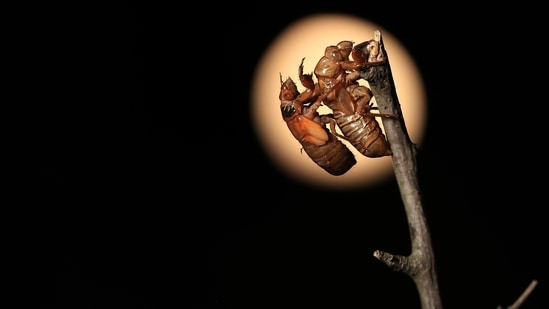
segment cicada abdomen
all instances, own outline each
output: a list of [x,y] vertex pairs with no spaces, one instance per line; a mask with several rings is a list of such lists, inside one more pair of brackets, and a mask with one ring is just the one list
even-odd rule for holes
[[303,149],[314,162],[329,173],[336,176],[345,174],[350,168],[356,164],[356,159],[353,154],[334,134],[328,133],[329,140],[323,145],[318,146],[308,143],[302,143]]
[[352,101],[355,108],[355,113],[348,113],[337,108],[340,105],[333,102],[328,102],[328,106],[332,108],[334,119],[346,139],[363,155],[372,158],[392,155],[389,144],[380,126],[375,117],[393,117],[392,115],[373,113],[371,111],[372,106],[370,102],[372,95],[370,89],[365,86],[355,84],[340,90],[337,97],[341,101]]
[[288,77],[284,83],[280,77],[281,87],[279,96],[282,116],[293,136],[297,139],[308,156],[319,166],[332,175],[338,176],[345,173],[356,164],[356,159],[351,151],[333,134],[326,128],[326,124],[330,122],[331,115],[319,115],[317,110],[321,103],[323,97],[317,97],[315,102],[310,103],[314,98],[309,91],[301,95],[292,79]]

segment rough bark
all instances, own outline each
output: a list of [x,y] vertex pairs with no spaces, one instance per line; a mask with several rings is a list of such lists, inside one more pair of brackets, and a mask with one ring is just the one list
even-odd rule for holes
[[416,145],[410,140],[400,106],[395,87],[389,60],[379,31],[375,31],[374,39],[379,45],[379,54],[373,55],[376,59],[361,70],[361,77],[369,83],[380,113],[397,115],[396,119],[382,117],[382,123],[393,154],[392,162],[395,175],[400,191],[408,222],[411,240],[411,253],[407,256],[398,255],[378,250],[374,251],[374,256],[392,269],[398,271],[402,271],[412,278],[417,288],[422,309],[439,309],[443,308],[439,292],[434,252],[432,246],[430,233],[423,209],[420,186],[418,182],[416,160]]

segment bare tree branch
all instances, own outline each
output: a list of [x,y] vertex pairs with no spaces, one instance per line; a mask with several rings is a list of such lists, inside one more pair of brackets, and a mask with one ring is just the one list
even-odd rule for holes
[[432,247],[430,234],[422,206],[421,196],[416,169],[416,146],[410,139],[405,125],[396,91],[389,61],[383,42],[380,31],[376,30],[368,50],[363,50],[369,62],[361,71],[361,77],[367,81],[372,91],[380,113],[393,114],[399,116],[395,118],[381,118],[393,154],[392,160],[395,176],[398,183],[408,222],[411,240],[411,254],[407,256],[396,255],[378,250],[374,252],[374,256],[394,270],[401,271],[407,274],[413,279],[418,291],[422,309],[442,309],[442,304],[439,293],[434,253]]
[[[507,309],[518,309],[531,293],[534,289],[538,283],[538,281],[537,280],[533,280],[514,303],[506,308]],[[503,307],[498,305],[497,309],[503,309]]]

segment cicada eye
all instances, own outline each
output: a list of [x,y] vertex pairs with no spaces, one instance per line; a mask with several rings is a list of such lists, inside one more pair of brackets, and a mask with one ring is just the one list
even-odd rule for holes
[[282,98],[285,100],[292,100],[296,98],[296,96],[293,92],[289,91],[286,91],[282,93]]

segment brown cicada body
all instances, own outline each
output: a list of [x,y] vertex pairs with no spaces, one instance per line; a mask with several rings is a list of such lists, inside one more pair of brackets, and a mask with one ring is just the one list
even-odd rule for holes
[[372,158],[392,155],[389,144],[375,117],[384,117],[393,118],[394,115],[375,113],[371,112],[372,106],[370,102],[373,95],[368,87],[360,85],[356,80],[361,76],[356,70],[360,68],[360,63],[348,60],[351,50],[352,43],[348,41],[342,41],[336,46],[326,47],[325,54],[316,65],[314,72],[318,80],[315,85],[312,80],[312,75],[303,74],[303,60],[299,70],[300,79],[303,84],[313,96],[318,95],[323,96],[323,103],[332,110],[333,118],[331,122],[331,131],[335,133],[335,123],[342,133],[341,137],[348,141],[363,155]]
[[[289,77],[284,82],[280,76],[281,87],[279,97],[282,116],[292,134],[299,142],[309,157],[319,166],[332,175],[341,175],[347,172],[350,168],[356,164],[356,159],[351,151],[333,134],[327,129],[326,124],[330,123],[331,115],[320,115],[316,110],[320,107],[323,96],[313,96],[313,92],[307,92],[300,94],[294,81]],[[316,98],[315,102],[310,102]]]

